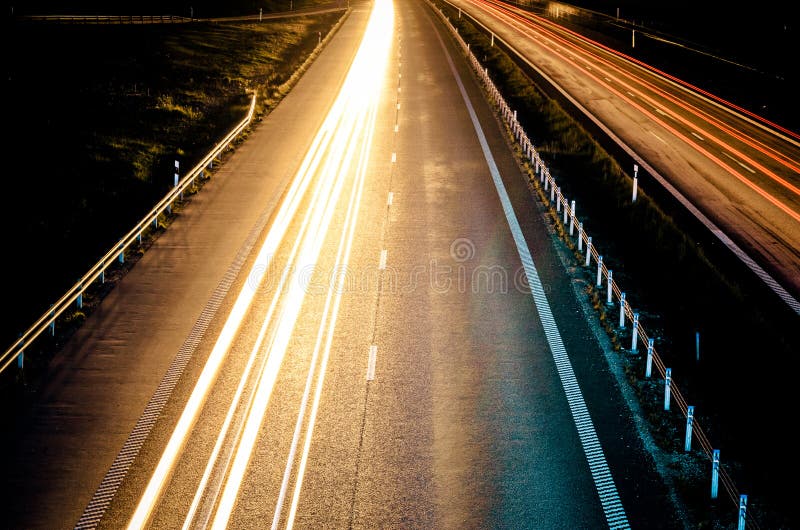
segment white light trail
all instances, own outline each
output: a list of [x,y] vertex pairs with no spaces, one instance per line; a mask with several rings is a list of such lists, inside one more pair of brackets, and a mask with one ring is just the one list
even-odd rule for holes
[[[254,280],[240,292],[180,417],[128,525],[128,529],[138,529],[146,526],[171,475],[194,425],[252,303],[256,290],[251,286],[260,284],[297,211],[299,206],[318,170],[323,155],[327,150],[328,162],[337,158],[343,162],[345,149],[333,148],[332,144],[342,145],[338,137],[353,138],[364,131],[355,131],[355,124],[363,121],[349,118],[366,102],[371,101],[370,92],[375,92],[375,72],[383,70],[388,60],[388,45],[391,36],[392,22],[391,1],[377,0],[357,55],[335,102],[312,143],[286,195],[248,276]],[[279,327],[272,341],[284,348],[293,327],[287,323]],[[303,298],[296,292],[288,298],[289,304],[283,311],[298,312]],[[327,208],[328,214],[318,219],[319,234],[324,234],[332,212]],[[235,458],[232,470],[243,475],[242,462],[246,468],[248,457],[240,457],[238,465]],[[268,378],[273,383],[281,362],[273,361]],[[310,247],[304,255],[311,263],[315,262],[314,247]],[[259,399],[268,400],[271,389],[260,392]],[[235,501],[235,493],[223,494],[223,502],[232,496]],[[388,29],[384,19],[388,10],[389,16]],[[219,522],[223,520],[223,511],[217,513]],[[229,487],[238,491],[238,484]],[[368,131],[367,137],[372,138],[372,131]],[[229,475],[227,483],[234,484]],[[253,431],[245,429],[248,436]]]

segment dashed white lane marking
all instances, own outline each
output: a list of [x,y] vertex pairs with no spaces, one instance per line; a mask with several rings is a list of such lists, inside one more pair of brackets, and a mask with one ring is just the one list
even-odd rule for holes
[[398,102],[396,106],[397,110],[400,110],[401,104]]
[[702,141],[706,140],[700,135],[693,131],[692,130],[691,134],[701,141]]
[[591,71],[592,69],[592,67],[587,65],[586,68],[586,69]]
[[436,33],[468,111],[488,166],[527,278],[533,299],[535,304],[567,399],[600,501],[607,522],[612,529],[621,529],[630,528],[628,522],[586,405],[548,302],[537,270],[512,206],[498,169],[479,121],[459,75],[441,37]]
[[651,131],[650,130],[650,134],[651,134],[660,141],[664,143],[666,143],[667,142],[655,133]]
[[630,91],[626,91],[628,95],[633,96],[631,97],[635,97],[635,94]]
[[655,109],[657,113],[662,114],[660,115],[670,117],[668,114],[661,109],[656,107]]
[[393,163],[397,162],[396,161],[396,153],[393,152],[392,154],[391,161]]
[[387,202],[387,206],[391,206],[393,203],[393,192],[389,192],[388,195]]
[[611,82],[611,79],[607,77],[604,77],[604,78],[607,82]]
[[756,173],[753,169],[744,164],[726,152],[721,152],[727,157],[738,164],[745,169],[750,172],[754,174]]
[[381,251],[379,262],[379,269],[383,271],[386,267],[387,261],[387,255],[388,253],[386,249],[382,250]]
[[401,92],[401,88],[402,87],[398,86],[397,91],[400,92]]
[[377,356],[377,345],[371,345],[369,350],[368,363],[366,378],[367,381],[373,381],[375,377],[376,364]]
[[394,128],[394,132],[397,133],[399,130],[399,124],[395,124]]

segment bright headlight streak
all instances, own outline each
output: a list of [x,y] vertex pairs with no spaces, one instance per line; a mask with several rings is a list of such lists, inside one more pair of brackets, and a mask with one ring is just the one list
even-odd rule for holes
[[[335,294],[337,300],[341,297],[343,276],[331,275],[330,281],[322,315],[310,363],[306,383],[286,464],[280,491],[273,518],[272,529],[276,529],[279,523],[298,443],[307,406],[308,397],[313,383],[317,363],[325,334],[326,326]],[[345,252],[349,247],[348,241],[352,241],[354,227],[357,220],[364,183],[365,164],[368,159],[372,133],[374,129],[374,95],[366,128],[367,134],[366,140],[362,145],[356,180],[350,199],[339,243],[333,271],[345,271],[348,264],[349,254]],[[335,285],[338,278],[339,286]]]
[[[297,477],[292,497],[292,501],[287,521],[287,529],[292,529],[295,518],[312,439],[322,391],[333,338],[333,334],[338,317],[341,297],[344,287],[345,275],[340,275],[335,290],[337,294],[333,307],[327,331],[327,337],[319,371],[319,377],[316,388],[300,462],[298,466]],[[375,120],[374,111],[370,117],[370,138],[364,147],[366,152],[362,156],[363,165],[359,168],[360,182],[356,201],[354,218],[350,224],[344,256],[342,260],[342,266],[346,267],[349,261],[357,218],[363,190],[364,178],[371,144],[372,128]],[[272,528],[277,528],[285,493],[282,489],[278,502]],[[291,471],[291,462],[294,456],[294,446],[287,463],[287,470]],[[288,483],[288,474],[283,478]]]
[[[344,279],[344,275],[340,275],[337,290],[337,294],[329,324],[326,343],[320,368],[320,374],[318,379],[301,457],[299,465],[289,513],[286,524],[287,530],[292,530],[296,515],[309,453],[319,406],[336,323],[340,305]],[[360,204],[367,164],[372,143],[377,102],[377,89],[370,110],[370,117],[367,132],[369,138],[365,141],[358,171],[358,177],[360,181],[354,220],[351,224],[347,240],[347,244],[343,260],[345,267],[349,261],[358,213],[358,204]],[[378,49],[376,53],[388,56],[394,24],[394,12],[391,0],[376,0],[375,12],[382,23],[379,29],[386,39],[382,44],[382,50]]]
[[[233,463],[222,493],[221,499],[212,523],[212,528],[226,528],[263,421],[267,406],[305,297],[306,290],[299,277],[300,271],[296,268],[278,319],[277,328],[273,337],[266,366],[258,382],[256,394],[248,411],[243,433],[236,449]],[[342,162],[328,175],[324,175],[321,182],[335,185],[328,196],[325,208],[317,208],[311,225],[312,231],[305,237],[298,263],[316,263],[324,241],[324,235],[327,231],[333,216],[346,179],[346,170],[354,154],[355,143],[354,137],[357,133],[356,127],[345,127],[345,130],[337,131],[337,145],[332,148],[331,159]]]
[[[287,265],[282,273],[265,318],[251,352],[246,366],[213,449],[184,523],[183,530],[188,530],[191,526],[201,502],[217,460],[230,427],[245,387],[262,345],[277,305],[287,281],[291,269]],[[304,216],[303,222],[288,259],[288,263],[293,263],[309,224],[314,207],[322,197],[323,186],[317,186],[312,196],[309,209]],[[227,472],[229,460],[224,464],[223,475]],[[201,526],[205,527],[207,520],[202,522]],[[318,159],[312,167],[318,166]]]
[[[390,10],[388,24],[389,31],[381,35],[381,28],[376,28],[375,15],[385,15],[376,4],[358,54],[345,84],[350,94],[347,115],[360,117],[357,125],[349,132],[345,126],[337,131],[337,136],[348,138],[347,155],[335,179],[337,183],[336,190],[330,198],[321,223],[311,225],[318,227],[317,237],[309,236],[309,244],[304,246],[300,263],[316,263],[345,179],[342,170],[349,168],[354,150],[363,131],[366,139],[361,144],[361,153],[357,173],[362,181],[374,129],[374,109],[380,84],[375,73],[383,70],[386,64],[393,23]],[[248,413],[248,418],[212,525],[214,529],[227,528],[255,443],[264,420],[265,412],[302,305],[305,292],[299,282],[293,281],[274,336],[266,368],[260,381],[252,409]],[[386,44],[380,48],[374,40],[376,35],[386,39]],[[363,122],[365,112],[368,126],[365,131]],[[331,336],[329,338],[325,354],[329,353]],[[352,243],[352,230],[351,226],[348,250]],[[333,158],[340,158],[334,149]],[[360,81],[353,85],[351,79]],[[338,312],[338,300],[334,311]]]
[[[245,287],[239,294],[181,415],[128,525],[129,529],[144,528],[170,476],[181,451],[224,361],[241,324],[251,304],[257,289]],[[275,253],[285,234],[318,167],[325,149],[330,142],[338,121],[344,116],[344,100],[340,96],[335,102],[312,143],[282,203],[273,223],[248,275],[252,280],[249,285],[260,285]]]

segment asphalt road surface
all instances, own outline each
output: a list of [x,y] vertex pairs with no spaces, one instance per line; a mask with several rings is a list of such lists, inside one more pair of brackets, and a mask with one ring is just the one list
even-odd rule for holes
[[59,354],[30,418],[19,423],[4,454],[3,522],[13,528],[72,528],[79,520],[88,527],[300,527],[587,528],[641,526],[666,529],[680,526],[582,310],[554,242],[495,119],[464,61],[428,6],[417,0],[355,4],[346,22],[289,96],[269,115]]
[[[655,176],[730,248],[796,311],[800,313],[800,147],[800,134],[781,128],[666,74],[640,64],[618,52],[606,48],[544,18],[504,3],[484,0],[452,0],[452,4],[461,8],[507,43],[553,84]],[[565,17],[570,13],[568,7],[562,7]]]

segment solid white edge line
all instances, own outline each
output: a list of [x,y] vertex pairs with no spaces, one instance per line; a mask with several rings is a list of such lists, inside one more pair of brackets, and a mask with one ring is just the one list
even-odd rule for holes
[[[441,37],[437,32],[436,34],[458,86],[473,125],[498,195],[531,289],[531,293],[539,315],[563,387],[573,387],[579,390],[579,386],[546,297],[544,289],[502,179],[475,111],[460,77]],[[567,395],[568,404],[574,419],[582,415],[582,427],[589,427],[578,433],[584,453],[588,445],[599,446],[599,441],[581,394],[577,399]],[[602,509],[607,520],[613,515],[620,528],[629,528],[621,502],[618,498],[599,498]],[[606,459],[602,458],[589,463],[589,469],[599,497],[600,488],[599,481],[610,476],[610,471]],[[616,486],[612,483],[603,485],[603,492],[616,492]]]

